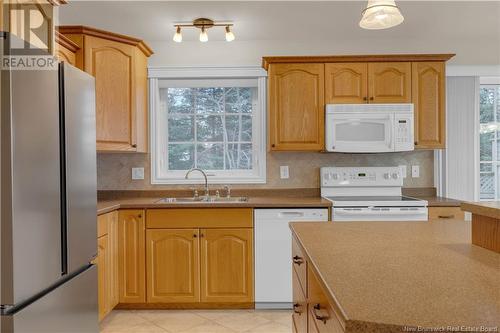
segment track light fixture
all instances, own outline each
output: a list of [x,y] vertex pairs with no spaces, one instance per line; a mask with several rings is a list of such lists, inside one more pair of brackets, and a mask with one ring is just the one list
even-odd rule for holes
[[207,30],[213,27],[225,27],[225,38],[227,42],[232,42],[235,38],[235,34],[230,30],[234,23],[230,22],[214,22],[213,20],[205,18],[199,18],[190,23],[175,23],[174,26],[177,29],[173,37],[173,41],[178,42],[182,42],[182,37],[181,28],[192,28],[192,27],[200,29],[200,33],[199,38],[200,42],[208,42],[208,35]]

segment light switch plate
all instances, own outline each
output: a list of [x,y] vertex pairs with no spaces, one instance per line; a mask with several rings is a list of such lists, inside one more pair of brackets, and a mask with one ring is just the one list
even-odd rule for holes
[[420,174],[419,173],[419,165],[413,165],[412,168],[412,177],[415,178],[419,178]]
[[402,178],[407,178],[407,166],[405,165],[399,165],[399,166],[401,170]]
[[283,179],[288,179],[289,177],[289,167],[287,166],[280,166],[280,178]]
[[144,178],[144,168],[142,167],[138,167],[136,168],[132,168],[132,179],[135,180],[143,180]]

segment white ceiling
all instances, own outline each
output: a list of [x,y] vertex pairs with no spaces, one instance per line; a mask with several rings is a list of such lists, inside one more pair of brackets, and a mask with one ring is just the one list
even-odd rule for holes
[[[471,43],[475,48],[484,44],[486,48],[473,51],[495,53],[487,62],[491,63],[494,57],[500,58],[500,1],[399,1],[398,4],[405,18],[403,24],[390,30],[368,31],[358,27],[361,12],[366,4],[366,1],[268,1],[264,2],[252,1],[224,1],[220,2],[202,1],[110,1],[71,1],[60,8],[59,24],[84,24],[141,38],[154,45],[171,43],[174,22],[189,21],[198,17],[206,17],[216,20],[229,20],[234,22],[234,32],[238,42],[249,42],[260,41],[264,43],[271,41],[319,43],[326,45],[350,44],[354,41],[376,45],[388,45],[392,40],[395,44],[402,40],[407,46],[413,39],[420,48],[428,41],[434,50],[442,43],[450,43],[449,52],[453,52],[454,45]],[[209,31],[210,41],[223,40],[223,28],[214,28]],[[184,41],[197,41],[197,34],[194,30],[183,32]],[[348,49],[344,53],[350,53]]]

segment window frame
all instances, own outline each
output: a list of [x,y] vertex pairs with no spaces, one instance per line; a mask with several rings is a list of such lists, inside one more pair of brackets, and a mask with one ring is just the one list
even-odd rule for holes
[[[484,201],[497,200],[499,196],[500,188],[498,187],[499,181],[500,176],[498,171],[497,171],[500,165],[497,154],[498,154],[498,149],[492,150],[492,161],[481,161],[480,155],[481,151],[480,144],[480,106],[478,101],[478,112],[477,116],[478,122],[478,140],[476,157],[477,169],[477,197],[479,201]],[[493,173],[494,182],[495,186],[494,191],[494,198],[481,198],[481,173]],[[480,77],[479,83],[479,90],[484,87],[491,87],[500,88],[500,77]],[[485,165],[487,164],[491,165],[491,172],[481,171],[481,165]],[[492,141],[498,142],[498,131],[495,131],[494,140]],[[498,117],[496,111],[494,111],[494,118]],[[478,91],[478,99],[480,93]],[[496,119],[498,123],[500,119]]]
[[252,112],[252,130],[253,162],[254,166],[251,171],[243,170],[229,170],[218,171],[206,170],[209,175],[208,180],[209,184],[266,184],[266,173],[266,82],[267,72],[257,67],[149,67],[148,71],[149,85],[150,135],[150,148],[151,184],[161,184],[165,185],[176,184],[198,184],[205,179],[200,173],[191,173],[189,179],[185,179],[186,171],[180,170],[162,172],[160,165],[161,161],[159,157],[165,144],[162,145],[159,139],[161,135],[158,128],[161,125],[159,121],[160,96],[159,91],[160,87],[159,80],[170,80],[174,81],[181,80],[202,80],[206,81],[213,80],[257,80],[257,105],[256,112]]

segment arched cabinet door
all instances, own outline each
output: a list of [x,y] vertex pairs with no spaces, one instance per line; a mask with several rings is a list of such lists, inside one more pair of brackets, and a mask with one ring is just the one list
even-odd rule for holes
[[325,104],[359,104],[368,102],[367,79],[368,63],[329,63],[325,65]]
[[412,85],[411,78],[411,62],[376,62],[368,64],[368,103],[411,103],[411,89]]
[[134,130],[135,118],[134,106],[135,102],[134,63],[134,46],[93,37],[85,37],[85,71],[92,74],[95,78],[96,92],[96,124],[97,150],[104,150],[112,149],[119,150],[134,150],[136,134]]
[[199,246],[198,229],[148,229],[146,235],[147,251],[146,249],[147,263],[147,301],[150,303],[176,303],[199,302]]
[[445,148],[445,130],[446,126],[445,121],[445,62],[414,62],[412,65],[412,81],[413,99],[415,114],[415,140],[416,148],[425,148],[430,149]]
[[239,229],[200,229],[201,251],[201,302],[229,302],[250,303],[254,301],[253,276],[253,229],[249,228],[243,228]]
[[270,150],[279,151],[319,151],[324,149],[324,64],[310,63],[306,64],[270,64],[269,69],[269,85],[268,89],[269,99],[269,138]]

